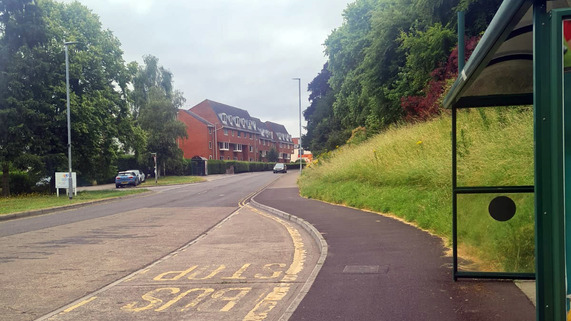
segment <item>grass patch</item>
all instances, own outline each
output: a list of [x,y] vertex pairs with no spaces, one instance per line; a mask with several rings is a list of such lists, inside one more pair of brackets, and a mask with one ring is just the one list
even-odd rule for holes
[[[396,126],[362,144],[343,147],[323,155],[303,172],[298,182],[303,196],[394,215],[400,217],[449,240],[452,232],[451,153],[451,118],[447,114],[428,122],[411,125]],[[533,185],[533,112],[531,107],[500,107],[475,110],[463,110],[458,113],[458,182],[460,186]],[[486,269],[517,272],[532,272],[534,268],[534,239],[533,194],[517,195],[512,196],[517,205],[516,217],[506,222],[498,222],[490,218],[487,209],[489,202],[495,195],[472,195],[460,198],[458,202],[459,214],[459,242],[482,262]]]
[[143,187],[158,186],[168,185],[183,184],[201,182],[205,180],[204,178],[197,176],[161,176],[158,180],[156,184],[154,178],[149,178],[139,185]]
[[148,191],[144,189],[122,189],[120,190],[86,191],[80,192],[70,200],[65,194],[58,197],[55,195],[41,195],[37,194],[16,196],[4,198],[0,198],[0,215],[43,209],[74,204],[83,203],[96,200],[106,199],[141,193]]

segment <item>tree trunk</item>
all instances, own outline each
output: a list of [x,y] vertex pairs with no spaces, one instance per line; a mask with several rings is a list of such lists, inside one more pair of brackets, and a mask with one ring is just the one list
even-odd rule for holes
[[9,177],[9,163],[7,162],[3,162],[2,165],[2,174],[3,172],[2,179],[2,196],[6,197],[10,196]]

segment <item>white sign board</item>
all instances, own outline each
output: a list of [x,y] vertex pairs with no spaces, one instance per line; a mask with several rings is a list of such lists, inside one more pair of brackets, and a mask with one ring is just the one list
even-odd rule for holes
[[[55,186],[57,190],[57,194],[59,197],[59,190],[60,188],[67,189],[69,188],[69,172],[56,172],[55,175],[56,183],[55,181]],[[76,174],[75,172],[72,172],[72,187],[75,195],[77,195],[77,191],[76,189],[77,185]]]

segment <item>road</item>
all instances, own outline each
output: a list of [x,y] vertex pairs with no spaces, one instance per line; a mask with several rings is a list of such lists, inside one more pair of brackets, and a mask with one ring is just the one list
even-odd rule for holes
[[230,176],[226,178],[202,183],[155,188],[151,194],[61,212],[0,223],[0,320],[203,320],[254,320],[277,319],[299,295],[317,261],[318,250],[311,236],[297,226],[245,204],[243,200],[279,177],[270,173],[254,173]]

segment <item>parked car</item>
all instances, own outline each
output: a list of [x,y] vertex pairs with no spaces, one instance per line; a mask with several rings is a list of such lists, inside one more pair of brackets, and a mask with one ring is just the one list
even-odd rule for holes
[[273,168],[273,173],[287,173],[287,166],[283,163],[276,163],[274,167]]
[[135,172],[131,171],[126,171],[122,172],[119,172],[115,179],[116,188],[118,188],[122,186],[130,185],[137,186],[140,182],[139,177]]
[[126,172],[134,172],[139,178],[139,183],[141,183],[145,181],[145,174],[142,172],[138,170],[129,170]]

